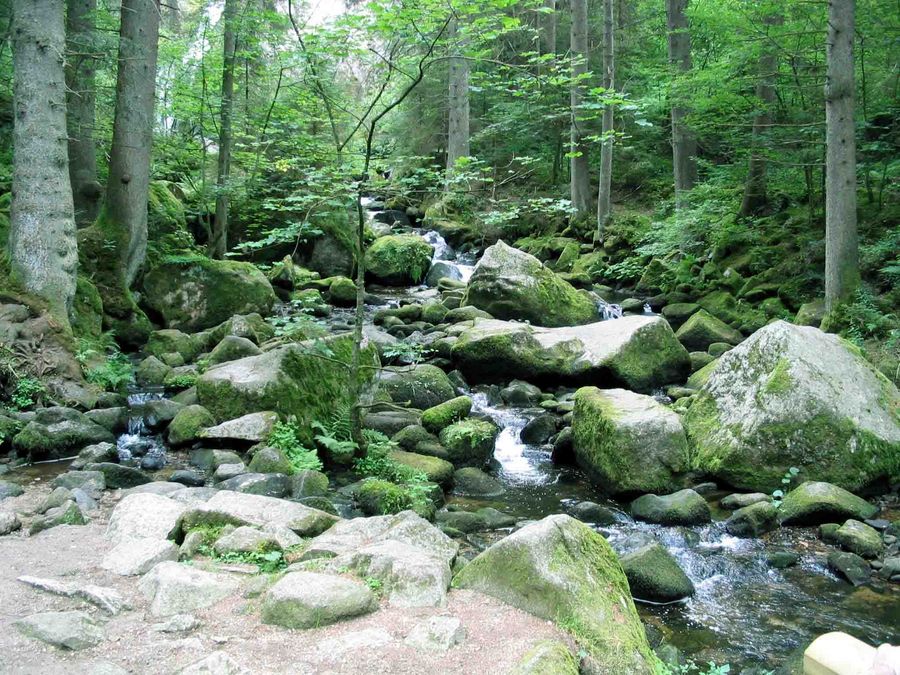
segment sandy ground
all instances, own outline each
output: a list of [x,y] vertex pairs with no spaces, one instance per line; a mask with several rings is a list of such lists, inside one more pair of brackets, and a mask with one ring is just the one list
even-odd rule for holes
[[[120,577],[101,569],[100,562],[111,547],[103,535],[108,517],[118,495],[106,493],[92,522],[85,526],[60,526],[30,537],[21,532],[0,538],[0,673],[52,675],[102,673],[104,664],[113,664],[131,673],[174,673],[215,651],[224,651],[251,673],[429,673],[507,673],[536,642],[547,638],[566,639],[553,625],[471,591],[451,591],[447,608],[381,609],[373,614],[323,628],[295,632],[259,623],[259,599],[246,599],[239,594],[195,614],[202,626],[186,634],[167,634],[153,630],[152,625],[164,620],[148,614],[148,603],[138,589],[139,577]],[[33,612],[83,610],[104,623],[105,640],[93,648],[75,652],[64,651],[22,636],[12,622]],[[22,575],[86,582],[119,590],[132,609],[110,618],[88,603],[43,592],[16,581]],[[414,626],[435,614],[458,617],[466,631],[465,641],[447,651],[422,651],[402,642]],[[1,510],[31,510],[50,491],[42,486],[29,488],[24,496],[2,502]],[[386,641],[388,633],[391,640],[385,644],[359,645],[373,634]],[[347,649],[344,640],[357,640]]]

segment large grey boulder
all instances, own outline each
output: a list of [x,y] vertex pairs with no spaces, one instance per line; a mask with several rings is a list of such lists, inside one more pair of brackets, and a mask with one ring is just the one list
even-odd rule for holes
[[261,616],[263,623],[296,629],[319,627],[373,611],[377,606],[377,601],[373,593],[366,585],[343,577],[309,572],[294,572],[286,575],[267,592],[263,602]]
[[653,659],[644,630],[633,603],[626,578],[616,555],[604,538],[584,524],[566,515],[553,515],[523,528],[494,544],[475,558],[456,575],[453,585],[482,592],[543,619],[554,621],[565,627],[577,627],[579,640],[588,653],[610,673],[648,674],[654,672]]
[[455,389],[444,371],[432,365],[423,364],[412,366],[388,367],[381,372],[379,382],[379,388],[390,396],[395,403],[406,404],[413,408],[423,410],[428,409],[450,400],[456,397]]
[[265,473],[246,473],[224,480],[216,485],[221,490],[278,498],[287,496],[291,489],[291,481],[287,475],[275,473],[271,474]]
[[278,525],[286,528],[303,537],[311,537],[322,533],[340,520],[337,516],[290,501],[271,497],[220,490],[208,500],[185,511],[181,520],[181,529],[186,530],[203,524],[265,527],[267,525]]
[[18,620],[14,624],[20,633],[28,637],[42,641],[55,647],[68,650],[79,650],[91,647],[103,640],[104,636],[103,630],[87,613],[79,611],[64,611],[62,612],[47,612],[30,615]]
[[115,438],[109,430],[93,422],[82,413],[74,409],[59,407],[52,407],[39,410],[35,413],[34,417],[13,439],[13,447],[16,452],[32,461],[56,459],[73,455],[86,446],[104,442],[115,443]]
[[849,518],[861,521],[872,518],[878,511],[876,506],[840,487],[824,482],[806,481],[789,492],[784,498],[779,511],[779,520],[784,525],[815,525],[832,522],[842,522]]
[[677,476],[687,470],[689,461],[687,440],[678,414],[652,397],[620,389],[601,390],[594,387],[583,387],[576,392],[572,427],[576,460],[604,490],[612,494],[659,492],[668,492],[677,488]]
[[174,533],[180,517],[187,507],[183,504],[161,495],[142,493],[126,495],[113,509],[106,532],[106,537],[115,544],[142,539],[164,540]]
[[239,584],[231,576],[201,570],[174,562],[160,562],[143,577],[138,588],[150,601],[150,613],[155,616],[168,616],[176,614],[189,613],[212,605],[237,591]]
[[147,573],[158,563],[166,561],[177,561],[179,553],[179,547],[174,542],[163,539],[150,539],[127,540],[117,545],[104,556],[102,563],[102,568],[122,576],[135,576]]
[[260,411],[262,412],[250,413],[206,429],[199,433],[200,437],[210,441],[227,443],[233,441],[251,444],[263,442],[267,439],[278,419],[277,413],[269,411]]
[[536,325],[545,326],[569,326],[589,323],[598,319],[597,303],[586,293],[579,291],[533,256],[500,241],[487,249],[477,265],[469,281],[463,304],[481,309],[500,319],[512,319],[527,320]]
[[881,479],[900,480],[900,416],[900,391],[863,358],[857,349],[839,337],[814,329],[777,321],[762,328],[738,346],[721,356],[684,417],[695,468],[739,488],[770,492],[781,485],[781,479],[791,467],[798,467],[803,479],[829,482],[849,490],[859,490]]
[[500,380],[515,376],[532,382],[573,383],[606,383],[623,386],[634,391],[647,392],[669,383],[683,381],[690,371],[690,357],[665,320],[657,316],[630,316],[620,319],[564,328],[542,328],[520,323],[483,319],[476,320],[472,327],[462,332],[451,351],[454,362],[471,381]]

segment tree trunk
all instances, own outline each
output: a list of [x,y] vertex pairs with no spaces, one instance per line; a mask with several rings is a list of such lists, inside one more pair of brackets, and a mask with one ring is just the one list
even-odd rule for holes
[[95,123],[95,27],[96,0],[68,0],[66,25],[67,57],[66,71],[69,174],[72,188],[76,223],[81,226],[91,224],[98,215],[101,192],[97,177],[96,149],[93,134]]
[[[581,110],[584,98],[585,86],[583,79],[572,83],[570,91],[571,117],[571,126],[570,195],[573,206],[578,216],[584,216],[590,213],[590,187],[588,154],[587,131]],[[587,0],[571,0],[571,22],[570,49],[572,61],[572,75],[576,80],[588,72],[588,21]]]
[[68,172],[64,63],[64,21],[63,0],[16,0],[13,4],[14,118],[13,140],[14,150],[9,245],[11,271],[14,277],[26,290],[46,300],[54,316],[66,325],[75,294],[77,267],[77,248],[71,185]]
[[[683,123],[688,111],[683,102],[686,97],[684,91],[675,91],[671,108],[671,118],[675,193],[677,209],[683,205],[683,194],[692,189],[697,180],[696,157],[696,141],[692,131]],[[666,0],[668,51],[669,63],[681,73],[689,73],[692,67],[691,54],[691,40],[685,11],[689,0]]]
[[230,173],[232,134],[232,118],[234,91],[234,74],[236,43],[235,26],[237,14],[237,0],[226,0],[223,14],[224,30],[224,52],[218,152],[215,222],[209,248],[210,257],[222,260],[227,250],[229,206],[229,188],[228,184]]
[[855,15],[855,0],[828,0],[827,68],[825,90],[826,124],[826,185],[825,189],[826,241],[826,312],[830,312],[849,299],[859,285],[858,243],[856,207],[856,157],[854,105],[855,91],[853,50]]
[[132,284],[145,259],[147,243],[147,213],[153,122],[154,101],[160,9],[158,0],[122,0],[116,93],[116,106],[106,199],[102,216],[105,230],[116,232],[121,244],[118,251],[126,286]]
[[[608,103],[604,108],[602,116],[602,139],[600,165],[597,219],[597,242],[602,241],[603,231],[611,215],[611,183],[613,148],[614,118],[614,106]],[[614,0],[604,0],[603,5],[604,18],[603,25],[603,77],[602,86],[607,92],[607,96],[615,87],[615,67]]]
[[[776,101],[775,84],[778,66],[777,49],[773,41],[767,40],[764,44],[758,61],[759,77],[756,88],[756,95],[760,105],[754,117],[752,131],[752,147],[748,171],[748,176],[740,211],[741,215],[748,216],[761,211],[768,206],[767,183],[767,165],[763,147],[766,142],[766,135],[773,121],[773,108]],[[775,15],[764,17],[763,23],[767,27],[783,23],[783,17]]]
[[556,13],[557,5],[557,0],[544,0],[543,7],[547,10],[539,15],[539,53],[543,55],[556,54],[557,32],[557,17]]
[[[466,58],[450,58],[449,64],[448,127],[448,139],[446,165],[448,177],[454,172],[457,160],[470,155],[470,117],[469,94],[469,64]],[[452,39],[458,40],[458,27],[455,19],[450,26],[450,35]],[[456,46],[457,51],[461,51],[461,46]]]

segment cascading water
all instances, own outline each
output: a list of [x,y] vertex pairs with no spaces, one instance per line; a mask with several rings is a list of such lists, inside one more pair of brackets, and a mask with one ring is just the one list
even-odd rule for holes
[[143,466],[161,467],[166,462],[166,448],[160,437],[148,428],[144,407],[147,402],[165,399],[164,392],[158,390],[134,392],[128,395],[127,401],[129,412],[127,431],[117,438],[117,449],[120,461],[127,462],[134,460],[139,460]]

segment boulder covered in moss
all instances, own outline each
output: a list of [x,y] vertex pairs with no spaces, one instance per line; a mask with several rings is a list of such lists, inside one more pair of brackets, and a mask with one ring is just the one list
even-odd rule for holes
[[201,432],[206,428],[214,425],[216,421],[213,415],[207,409],[200,405],[188,405],[177,412],[168,427],[167,434],[169,443],[174,446],[186,445],[201,438]]
[[872,518],[878,511],[876,506],[844,489],[830,483],[819,481],[805,481],[786,495],[779,510],[779,521],[785,525],[817,525],[825,523],[841,522],[849,518],[862,521]]
[[713,476],[737,488],[769,492],[781,486],[781,478],[794,466],[805,479],[828,482],[856,492],[880,480],[900,480],[900,391],[864,359],[857,348],[838,337],[819,330],[778,321],[767,326],[718,359],[691,404],[683,420],[691,444],[693,468]]
[[366,274],[375,282],[387,285],[407,286],[422,283],[430,268],[434,248],[420,236],[412,234],[391,235],[378,238],[366,251]]
[[145,347],[144,351],[158,358],[162,358],[164,355],[176,353],[180,355],[185,363],[190,363],[202,351],[202,347],[193,336],[176,329],[165,329],[152,332]]
[[661,544],[653,542],[645,545],[622,556],[621,563],[629,583],[633,597],[646,601],[662,603],[674,602],[692,596],[695,591],[694,585],[681,568],[676,560]]
[[337,276],[331,281],[328,292],[329,301],[336,306],[347,307],[355,305],[357,297],[357,287],[353,280],[347,277],[341,276]]
[[32,462],[67,457],[77,454],[83,447],[104,442],[115,443],[115,438],[109,430],[93,422],[81,412],[73,409],[61,407],[52,407],[38,410],[31,421],[14,437],[12,442],[13,448],[18,455],[26,457]]
[[402,486],[389,481],[372,478],[363,481],[356,490],[354,496],[359,507],[367,516],[372,516],[396,514],[413,508],[413,499],[408,490]]
[[252,313],[269,314],[276,300],[272,286],[263,274],[252,264],[232,261],[213,260],[200,256],[167,257],[147,273],[143,283],[143,302],[161,317],[167,327],[190,331],[197,331],[214,327],[235,315]]
[[[205,407],[220,421],[231,420],[256,411],[274,411],[285,417],[295,416],[302,436],[301,441],[311,446],[313,440],[310,425],[314,420],[328,420],[335,409],[350,406],[352,397],[348,375],[352,352],[352,339],[348,334],[326,338],[323,342],[333,353],[324,359],[316,344],[298,343],[286,345],[255,356],[247,357],[212,368],[198,378],[197,393],[200,404]],[[380,363],[374,346],[367,346],[361,353],[361,371],[366,399],[371,397],[371,385]]]
[[500,319],[528,320],[534,325],[554,327],[586,324],[597,320],[598,314],[596,303],[587,293],[580,292],[533,256],[507,245],[501,241],[487,249],[475,269],[469,282],[463,304],[476,307]]
[[446,448],[449,461],[458,466],[469,466],[480,467],[487,463],[493,454],[495,441],[501,430],[490,421],[470,418],[452,424],[441,431],[439,437],[441,445]]
[[744,339],[742,334],[708,312],[704,309],[700,309],[689,317],[678,329],[676,336],[685,347],[692,351],[706,351],[712,343],[726,343],[732,345],[737,345]]
[[426,364],[421,364],[413,366],[404,366],[388,367],[383,370],[380,376],[379,383],[380,390],[388,395],[393,402],[400,404],[409,404],[410,407],[424,410],[445,402],[455,397],[455,391],[453,386],[445,372],[435,366]]
[[95,285],[86,277],[78,275],[76,286],[76,292],[74,297],[71,324],[73,334],[77,337],[98,338],[103,331],[103,303],[99,292]]
[[428,481],[446,486],[453,482],[454,466],[446,460],[436,457],[398,450],[392,450],[388,456],[390,460],[411,470],[424,474]]
[[628,583],[617,556],[604,538],[582,523],[567,515],[552,515],[517,531],[489,547],[461,570],[454,579],[454,586],[481,592],[543,619],[551,621],[572,632],[584,650],[610,673],[650,674],[654,672],[654,661],[644,630],[633,603]]
[[646,494],[634,500],[630,506],[631,515],[638,520],[667,526],[678,525],[691,526],[711,522],[711,511],[705,499],[692,489],[685,489],[674,493],[665,495]]
[[622,386],[635,391],[648,392],[666,384],[683,381],[690,371],[690,357],[666,321],[659,316],[630,316],[620,319],[573,327],[547,328],[533,327],[522,323],[480,319],[470,328],[462,332],[451,351],[454,362],[472,382],[507,381],[514,377],[536,382]]
[[576,393],[572,427],[576,460],[605,491],[613,494],[659,492],[668,492],[677,489],[677,476],[688,468],[688,451],[687,440],[678,414],[651,397],[620,389],[601,390],[594,387],[584,387]]
[[471,411],[473,402],[469,396],[459,396],[425,410],[422,415],[422,426],[430,432],[438,433],[446,427],[467,417]]

